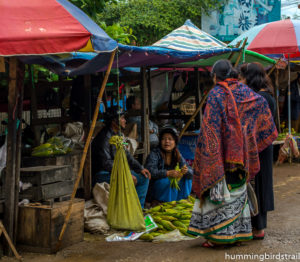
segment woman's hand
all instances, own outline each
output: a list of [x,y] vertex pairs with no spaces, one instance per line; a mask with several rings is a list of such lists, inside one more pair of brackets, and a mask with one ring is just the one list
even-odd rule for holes
[[180,171],[174,170],[171,170],[167,171],[167,177],[180,178],[182,177],[182,175]]
[[184,175],[188,173],[188,169],[186,165],[184,165],[181,170],[181,173]]
[[151,178],[151,174],[148,169],[143,169],[141,172],[142,176],[143,175],[150,180]]
[[133,174],[132,177],[135,187],[137,183],[137,179]]

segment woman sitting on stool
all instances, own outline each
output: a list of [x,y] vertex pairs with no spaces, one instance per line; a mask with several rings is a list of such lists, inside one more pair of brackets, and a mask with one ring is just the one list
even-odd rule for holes
[[[161,130],[159,137],[159,146],[152,150],[147,158],[145,167],[149,170],[152,176],[152,181],[149,190],[150,199],[162,202],[168,202],[187,198],[191,192],[193,172],[181,155],[177,148],[178,138],[177,130],[171,127],[166,127]],[[175,188],[171,187],[170,180],[169,178],[175,178],[180,179],[178,182],[179,190]],[[178,166],[182,170],[176,170]]]

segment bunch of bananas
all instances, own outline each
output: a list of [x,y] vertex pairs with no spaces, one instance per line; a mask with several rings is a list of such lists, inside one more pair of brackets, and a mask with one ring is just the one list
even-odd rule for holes
[[139,238],[146,241],[152,241],[154,237],[178,229],[182,234],[191,237],[195,237],[187,233],[187,229],[189,225],[192,211],[195,200],[196,199],[189,195],[188,199],[184,199],[177,201],[167,202],[150,209],[145,212],[150,214],[158,227],[155,231],[150,233],[144,234]]

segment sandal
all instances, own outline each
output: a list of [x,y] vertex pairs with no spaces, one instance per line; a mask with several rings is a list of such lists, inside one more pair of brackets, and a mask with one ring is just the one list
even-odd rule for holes
[[253,234],[253,240],[263,240],[265,236],[265,232],[262,233],[258,235]]
[[215,245],[209,241],[208,240],[206,241],[202,244],[202,247],[208,248],[212,248],[216,246]]

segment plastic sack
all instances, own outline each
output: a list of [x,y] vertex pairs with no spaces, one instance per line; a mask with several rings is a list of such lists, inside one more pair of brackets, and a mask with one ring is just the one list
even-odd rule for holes
[[72,123],[67,123],[65,129],[63,133],[66,138],[70,138],[71,139],[73,143],[77,144],[81,144],[83,142],[84,138],[84,134],[83,123],[81,122],[74,122]]
[[94,233],[103,233],[101,234],[107,233],[110,228],[107,222],[106,216],[107,214],[107,208],[109,196],[109,191],[110,187],[108,183],[104,182],[105,183],[96,183],[93,189],[93,193],[94,199],[90,200],[85,203],[84,216],[84,226],[86,230],[91,232]]
[[172,231],[165,234],[164,234],[154,237],[153,242],[177,242],[185,240],[193,240],[198,237],[191,237],[182,235],[178,229],[176,229]]
[[94,233],[99,233],[103,234],[108,232],[110,229],[109,225],[107,223],[105,215],[102,209],[96,204],[94,200],[90,200],[85,202],[84,215],[84,226],[85,230]]
[[123,146],[123,141],[122,137],[117,136],[113,136],[110,140],[110,144],[116,145],[117,149],[112,170],[110,184],[110,192],[109,196],[108,209],[107,220],[109,225],[113,228],[118,229],[122,229],[134,231],[143,231],[146,229],[143,215],[141,206],[138,197],[134,184]]

